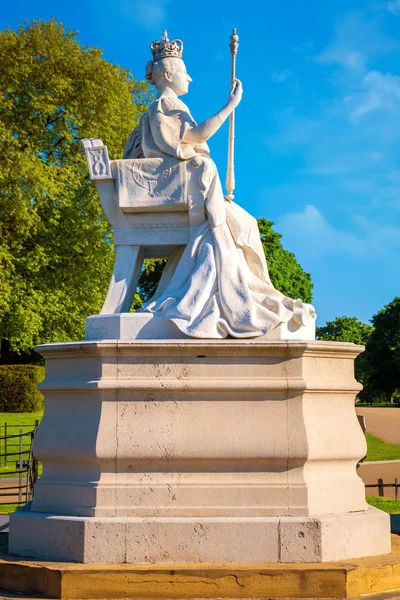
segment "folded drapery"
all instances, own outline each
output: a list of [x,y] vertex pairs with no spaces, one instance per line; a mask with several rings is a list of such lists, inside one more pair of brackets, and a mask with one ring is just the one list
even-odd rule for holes
[[162,295],[144,305],[141,311],[158,312],[175,323],[182,332],[195,338],[225,338],[229,336],[243,338],[264,335],[283,322],[293,319],[300,326],[315,318],[314,308],[310,305],[287,297],[274,288],[270,280],[260,239],[256,220],[238,205],[225,203],[226,219],[213,228],[210,219],[194,230],[190,241],[182,255],[172,278]]

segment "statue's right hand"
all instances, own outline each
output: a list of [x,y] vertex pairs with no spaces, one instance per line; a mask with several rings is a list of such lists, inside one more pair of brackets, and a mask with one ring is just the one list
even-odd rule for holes
[[230,91],[228,99],[229,103],[232,107],[232,110],[236,108],[240,102],[242,98],[243,90],[241,81],[238,79],[234,79],[231,90]]

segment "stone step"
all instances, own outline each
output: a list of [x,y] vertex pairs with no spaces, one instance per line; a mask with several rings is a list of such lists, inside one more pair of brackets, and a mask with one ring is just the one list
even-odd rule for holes
[[327,600],[329,594],[337,599],[344,598],[355,600],[362,597],[372,600],[389,600],[400,599],[400,536],[392,536],[392,554],[382,556],[328,563],[308,564],[179,564],[138,565],[130,564],[89,564],[67,563],[22,559],[5,554],[0,555],[0,587],[19,590],[20,594],[9,592],[3,598],[38,598],[78,600],[126,600],[163,599],[178,600],[183,599],[200,600],[205,598],[230,600],[236,598],[258,600],[284,600],[290,598]]

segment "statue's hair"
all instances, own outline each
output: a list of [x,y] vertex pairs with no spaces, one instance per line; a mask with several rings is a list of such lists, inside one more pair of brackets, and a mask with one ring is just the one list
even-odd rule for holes
[[167,57],[156,61],[150,61],[146,64],[145,71],[145,75],[148,82],[152,84],[157,85],[157,81],[164,75],[165,71],[171,72],[175,70],[181,62],[182,62],[180,58],[171,57]]

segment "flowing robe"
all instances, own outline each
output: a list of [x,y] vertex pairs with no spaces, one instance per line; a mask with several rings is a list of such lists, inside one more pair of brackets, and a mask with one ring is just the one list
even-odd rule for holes
[[211,159],[207,144],[188,144],[183,141],[186,130],[196,125],[186,105],[176,96],[161,97],[149,107],[138,128],[132,132],[125,149],[124,158],[159,158],[174,157],[179,161],[192,159],[199,154],[206,158],[206,185],[203,192],[207,217],[206,222],[194,229],[190,240],[182,254],[172,277],[166,287],[143,306],[140,310],[161,314],[175,323],[182,332],[194,338],[225,338],[229,336],[240,338],[262,336],[281,323],[293,319],[299,325],[304,324],[310,319],[315,319],[315,311],[311,305],[287,297],[274,288],[270,280],[256,220],[237,204],[227,202],[224,197],[216,166]]

